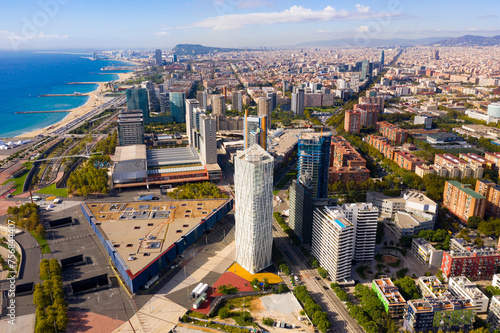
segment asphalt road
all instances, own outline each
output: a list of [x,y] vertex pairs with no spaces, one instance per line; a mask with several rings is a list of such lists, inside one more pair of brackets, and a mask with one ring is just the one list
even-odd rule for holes
[[277,223],[273,220],[273,231],[274,241],[276,245],[283,253],[291,269],[295,275],[301,275],[303,284],[307,287],[312,297],[321,305],[322,309],[328,313],[332,326],[330,332],[343,332],[364,333],[363,329],[357,324],[355,320],[350,317],[344,304],[339,300],[326,282],[319,275],[316,270],[309,268],[307,261],[298,248],[292,245],[288,237]]

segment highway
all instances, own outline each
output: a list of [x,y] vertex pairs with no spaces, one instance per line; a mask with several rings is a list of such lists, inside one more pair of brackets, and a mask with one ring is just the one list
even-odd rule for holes
[[277,222],[273,221],[273,236],[275,245],[280,249],[288,263],[291,270],[295,275],[302,275],[301,281],[308,289],[311,295],[322,308],[322,309],[328,313],[331,324],[332,322],[331,332],[343,332],[364,333],[364,330],[358,325],[354,319],[350,317],[345,306],[337,297],[326,282],[319,275],[315,269],[310,269],[306,259],[297,247],[293,246],[289,238],[283,231]]

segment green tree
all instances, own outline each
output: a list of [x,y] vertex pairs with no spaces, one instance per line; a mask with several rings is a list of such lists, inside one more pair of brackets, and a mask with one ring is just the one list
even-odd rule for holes
[[421,298],[414,280],[410,277],[409,276],[405,276],[405,277],[394,281],[394,283],[398,288],[401,293],[402,297],[406,299],[417,299]]
[[46,231],[44,227],[42,226],[44,225],[39,224],[36,226],[35,233],[41,237],[45,238],[46,236]]
[[481,238],[478,234],[474,240],[474,244],[478,246],[478,247],[482,247],[484,246],[484,242],[482,238]]
[[263,321],[262,321],[264,325],[272,327],[274,324],[274,320],[271,318],[265,317],[267,318],[263,318]]
[[478,216],[470,216],[467,220],[467,226],[472,229],[476,229],[480,226],[479,225],[483,220]]
[[318,274],[323,278],[327,278],[328,276],[328,271],[322,267],[319,267],[318,270]]
[[220,309],[219,308],[218,315],[220,319],[225,319],[229,317],[230,316],[230,312],[226,307],[224,307]]

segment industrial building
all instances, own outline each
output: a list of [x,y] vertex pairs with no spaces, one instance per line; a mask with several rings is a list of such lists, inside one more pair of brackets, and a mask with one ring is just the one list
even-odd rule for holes
[[216,223],[222,219],[233,207],[233,199],[210,199],[208,200],[185,200],[129,202],[85,203],[81,204],[81,210],[87,221],[91,226],[109,256],[121,279],[133,294],[143,286],[156,277],[167,271],[179,255],[191,245]]

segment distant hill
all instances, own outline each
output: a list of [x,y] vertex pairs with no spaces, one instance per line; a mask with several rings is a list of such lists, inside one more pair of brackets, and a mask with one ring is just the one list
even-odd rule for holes
[[423,45],[433,43],[443,39],[443,37],[428,37],[430,38],[414,39],[365,39],[349,38],[345,38],[326,40],[320,40],[316,41],[306,42],[292,46],[290,47],[381,47],[404,46],[408,46]]
[[246,49],[228,48],[224,48],[204,46],[199,44],[177,44],[172,50],[174,54],[179,55],[198,55],[207,54],[211,52],[228,52],[239,51],[243,51]]
[[438,41],[430,44],[436,46],[495,46],[500,45],[500,35],[488,37],[469,35],[459,37],[455,38],[451,38]]

